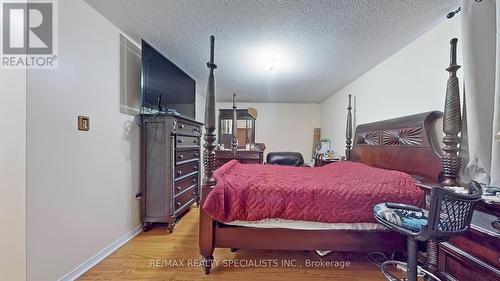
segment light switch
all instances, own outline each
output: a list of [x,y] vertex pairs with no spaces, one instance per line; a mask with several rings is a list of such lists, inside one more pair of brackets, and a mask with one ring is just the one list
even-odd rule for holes
[[89,131],[90,127],[90,121],[89,117],[85,116],[78,116],[78,130],[83,131]]

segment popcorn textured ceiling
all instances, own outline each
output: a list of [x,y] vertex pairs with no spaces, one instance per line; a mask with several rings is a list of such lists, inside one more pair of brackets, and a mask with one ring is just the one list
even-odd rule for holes
[[[231,1],[215,0],[211,1],[131,0],[84,0],[129,36],[138,42],[142,39],[146,40],[195,79],[199,93],[205,94],[208,69],[206,65],[209,54],[209,35],[216,35],[216,85],[218,101],[231,101],[232,92],[237,93],[239,102],[320,102],[378,64],[445,19],[446,14],[460,5],[457,0],[367,0],[363,1],[341,0],[321,1],[317,0],[291,1]],[[450,38],[443,38],[443,44],[447,44]]]

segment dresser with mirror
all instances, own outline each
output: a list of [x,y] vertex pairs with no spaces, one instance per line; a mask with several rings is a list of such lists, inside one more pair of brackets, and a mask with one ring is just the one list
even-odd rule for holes
[[[255,144],[255,128],[256,118],[252,117],[249,113],[249,109],[236,109],[236,132],[237,144],[239,149],[244,149],[246,146],[246,144]],[[218,143],[224,145],[224,148],[231,149],[231,144],[233,136],[233,109],[219,109],[219,122]]]
[[257,114],[256,110],[252,108],[240,109],[236,108],[236,98],[233,94],[233,107],[230,109],[220,109],[219,112],[218,149],[216,151],[216,166],[217,168],[230,161],[235,159],[242,163],[251,164],[262,164],[264,155],[265,145],[262,143],[255,143],[255,130]]

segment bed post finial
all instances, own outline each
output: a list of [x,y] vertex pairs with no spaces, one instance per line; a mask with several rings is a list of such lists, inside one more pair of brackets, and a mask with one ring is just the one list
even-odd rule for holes
[[348,105],[347,109],[348,111],[347,116],[346,135],[346,148],[345,152],[346,160],[349,161],[351,160],[351,154],[352,134],[352,116],[351,109],[352,111],[351,100],[351,94],[349,94],[348,97]]
[[444,154],[442,158],[443,179],[442,184],[448,186],[452,186],[457,185],[457,180],[461,164],[461,160],[459,154],[459,144],[461,139],[458,135],[462,129],[459,88],[459,82],[456,73],[461,66],[457,64],[457,38],[453,38],[450,42],[450,66],[445,70],[449,72],[449,77],[447,83],[445,106],[443,120],[443,131],[445,135],[442,142],[446,145],[443,148]]
[[204,165],[205,175],[203,185],[207,187],[211,187],[215,185],[215,180],[213,177],[213,173],[215,165],[215,142],[216,138],[215,133],[215,85],[214,71],[217,67],[214,63],[214,48],[215,38],[212,34],[210,37],[210,60],[207,64],[209,71],[206,99],[205,114],[205,131],[204,138],[205,142],[203,155],[204,159]]

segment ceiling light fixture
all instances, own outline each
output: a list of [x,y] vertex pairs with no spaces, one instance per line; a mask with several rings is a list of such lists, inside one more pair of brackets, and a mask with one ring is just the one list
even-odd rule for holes
[[284,73],[289,71],[293,69],[294,64],[288,49],[280,46],[273,45],[267,44],[269,45],[263,45],[259,47],[253,48],[248,51],[248,60],[252,67],[254,71],[262,73]]

